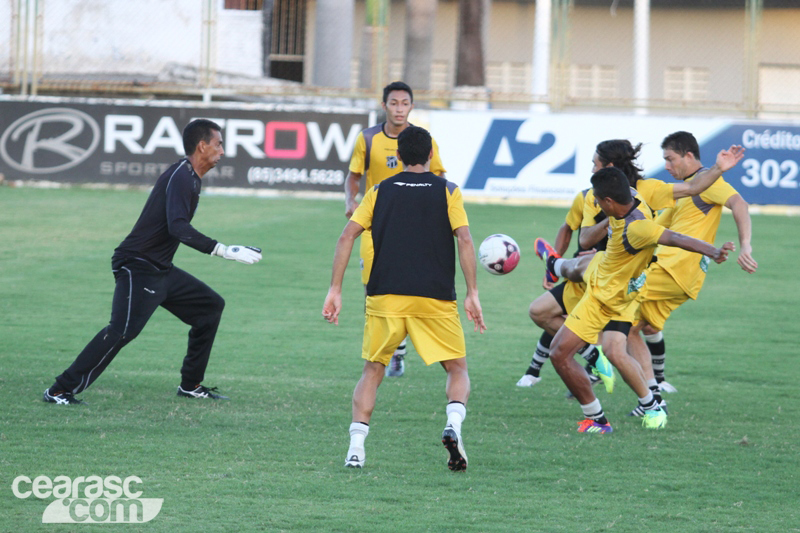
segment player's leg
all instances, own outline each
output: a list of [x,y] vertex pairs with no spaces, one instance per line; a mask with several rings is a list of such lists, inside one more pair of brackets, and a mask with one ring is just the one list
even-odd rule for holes
[[188,336],[188,346],[181,370],[181,383],[176,394],[186,397],[210,399],[229,399],[215,392],[217,388],[210,388],[202,385],[212,349],[225,304],[224,299],[206,284],[183,270],[173,266],[167,278],[168,294],[162,306],[185,323],[191,326]]
[[362,468],[365,462],[365,450],[364,441],[369,432],[369,424],[376,402],[377,390],[384,376],[384,370],[389,361],[396,346],[406,335],[405,319],[400,318],[366,315],[362,348],[362,358],[366,360],[359,380],[353,392],[352,405],[352,421],[349,429],[350,443],[346,457],[345,467]]
[[637,395],[640,404],[645,412],[643,419],[643,425],[650,429],[657,429],[663,427],[666,423],[666,413],[660,408],[659,403],[647,385],[641,366],[627,351],[627,341],[631,326],[631,322],[610,321],[602,333],[602,344],[605,354],[619,372],[623,379]]
[[[644,321],[640,321],[632,327],[628,335],[627,346],[628,351],[633,358],[640,364],[648,387],[661,408],[666,411],[666,402],[663,401],[659,388],[653,373],[651,359],[651,355],[644,341],[641,336],[641,331],[645,323]],[[644,416],[644,407],[639,403],[629,414],[629,416]]]
[[466,405],[470,392],[470,382],[467,369],[466,356],[466,348],[463,331],[455,302],[449,309],[453,314],[440,318],[425,318],[415,317],[406,319],[409,335],[418,353],[426,364],[440,363],[448,375],[445,390],[448,402],[446,409],[447,420],[442,436],[442,442],[449,454],[448,468],[456,472],[467,469],[467,460],[462,437],[462,423],[466,415]]
[[597,342],[600,331],[607,320],[602,307],[597,300],[592,297],[590,293],[586,293],[572,311],[554,338],[551,348],[551,360],[556,371],[580,404],[585,418],[579,425],[578,431],[589,433],[610,433],[612,429],[606,418],[600,403],[593,393],[591,384],[585,370],[573,357],[576,352],[587,343],[592,344]]
[[676,388],[666,380],[665,373],[666,353],[666,349],[663,331],[655,328],[648,324],[643,330],[643,335],[648,348],[651,354],[651,360],[655,378],[662,392],[671,393],[677,392]]
[[569,281],[578,282],[582,282],[584,273],[595,255],[585,255],[570,259],[562,259],[549,244],[541,238],[537,238],[535,242],[535,249],[537,256],[545,262],[546,270],[550,277],[551,281],[555,282],[562,277]]
[[133,340],[142,330],[163,299],[164,274],[150,270],[143,270],[131,264],[123,264],[114,269],[115,289],[112,301],[112,312],[109,324],[94,337],[66,370],[56,378],[55,383],[44,392],[45,401],[58,404],[81,403],[73,395],[82,392],[96,380],[124,346]]
[[524,375],[516,384],[520,387],[530,387],[540,381],[540,372],[543,365],[549,357],[550,351],[550,345],[554,334],[563,323],[563,316],[566,312],[563,308],[563,300],[564,282],[541,295],[532,302],[529,308],[529,316],[534,323],[544,330],[539,340],[530,364]]

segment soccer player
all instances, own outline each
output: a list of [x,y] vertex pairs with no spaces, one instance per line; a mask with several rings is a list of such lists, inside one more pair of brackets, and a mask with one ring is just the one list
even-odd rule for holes
[[[358,205],[356,198],[362,176],[366,175],[366,190],[388,178],[400,173],[402,168],[397,159],[397,139],[399,134],[410,125],[408,118],[414,106],[412,89],[405,83],[397,81],[384,87],[382,107],[386,114],[385,122],[363,130],[358,136],[349,167],[350,171],[345,183],[346,218],[350,218]],[[372,243],[371,231],[367,230],[361,235],[360,250],[361,273],[362,283],[366,286],[370,275],[374,253]],[[404,375],[404,357],[406,353],[406,344],[405,339],[399,346],[386,370],[387,377],[399,377]],[[433,140],[433,155],[430,167],[432,173],[445,177],[445,171],[440,158],[437,143]]]
[[190,326],[188,348],[181,370],[181,383],[177,390],[178,396],[193,398],[228,399],[202,383],[225,303],[222,297],[201,281],[173,265],[172,261],[179,244],[183,243],[203,253],[249,264],[257,263],[262,257],[258,248],[239,246],[226,246],[202,234],[191,225],[199,200],[202,177],[217,164],[224,154],[220,126],[209,120],[199,119],[188,123],[183,132],[183,143],[187,157],[174,164],[158,178],[138,220],[129,234],[116,249],[112,257],[112,272],[116,278],[110,322],[89,343],[73,362],[44,393],[45,402],[67,405],[85,403],[74,396],[89,387],[112,361],[119,351],[140,333],[156,309],[161,306]]
[[[646,428],[655,429],[665,426],[667,416],[646,384],[640,365],[627,353],[626,342],[637,306],[636,295],[641,285],[641,274],[652,258],[656,244],[680,247],[707,255],[717,262],[724,262],[733,244],[729,243],[718,249],[704,242],[668,230],[653,221],[653,212],[636,191],[631,189],[626,175],[615,167],[606,167],[592,175],[593,192],[598,203],[609,219],[609,241],[605,252],[596,254],[585,274],[587,291],[554,337],[551,349],[551,362],[579,403],[586,419],[579,424],[578,432],[607,433],[613,431],[599,402],[594,395],[585,371],[572,357],[584,343],[595,344],[602,338],[603,351],[637,395],[644,410],[643,424]],[[560,268],[568,261],[546,255],[547,266],[555,275],[564,274]],[[722,170],[717,168],[713,171],[719,176]],[[568,260],[579,263],[583,258]]]
[[464,470],[468,466],[461,431],[470,389],[463,330],[459,319],[455,289],[455,235],[458,245],[457,253],[467,288],[464,307],[468,319],[474,322],[475,331],[485,331],[476,278],[476,257],[460,190],[457,186],[429,171],[433,150],[431,138],[427,130],[410,125],[398,137],[398,154],[405,171],[370,188],[344,229],[336,245],[331,284],[321,313],[328,322],[337,324],[341,306],[342,281],[355,239],[367,229],[371,229],[375,252],[372,271],[367,284],[366,313],[362,357],[366,360],[361,377],[353,392],[351,439],[344,466],[361,468],[365,461],[364,445],[376,399],[377,390],[384,376],[384,370],[399,343],[409,335],[423,361],[428,365],[439,362],[446,372],[447,418],[442,440],[450,455],[448,466],[451,470]]
[[[641,291],[639,312],[642,319],[631,330],[629,341],[631,353],[641,364],[647,376],[651,363],[654,373],[647,377],[666,390],[676,391],[674,387],[664,380],[665,349],[662,332],[666,321],[674,310],[689,299],[696,299],[706,276],[708,259],[678,248],[664,247],[657,250],[658,261],[651,264],[646,271],[645,289]],[[738,232],[740,249],[737,262],[745,272],[754,273],[759,266],[752,256],[752,226],[747,202],[721,177],[703,193],[679,199],[674,207],[664,210],[656,220],[660,224],[675,231],[713,244],[719,224],[723,205],[731,209]],[[667,171],[676,179],[686,183],[694,181],[703,170],[697,141],[691,133],[680,131],[666,136],[661,145]],[[644,333],[650,342],[646,346],[639,334],[646,326],[650,329]],[[638,407],[629,414],[633,416],[642,416]]]

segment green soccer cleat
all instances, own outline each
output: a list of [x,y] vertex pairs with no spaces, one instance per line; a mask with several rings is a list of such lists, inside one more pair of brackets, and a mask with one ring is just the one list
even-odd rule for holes
[[599,356],[592,371],[594,375],[599,377],[602,380],[608,394],[613,393],[615,382],[615,373],[613,367],[610,362],[603,353],[602,348],[598,345]]
[[660,429],[665,427],[667,422],[667,414],[664,410],[660,408],[656,410],[646,410],[642,420],[643,427],[650,429]]

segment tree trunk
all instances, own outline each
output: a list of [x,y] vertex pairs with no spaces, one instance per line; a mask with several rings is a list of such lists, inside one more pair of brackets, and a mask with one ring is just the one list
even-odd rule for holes
[[485,73],[483,43],[483,31],[484,4],[483,0],[459,0],[459,33],[456,72],[456,86],[469,86],[480,87],[485,86]]
[[435,22],[438,0],[406,0],[406,19],[405,54],[403,80],[415,90],[429,90],[431,86],[431,69],[433,53],[433,36],[435,29]]

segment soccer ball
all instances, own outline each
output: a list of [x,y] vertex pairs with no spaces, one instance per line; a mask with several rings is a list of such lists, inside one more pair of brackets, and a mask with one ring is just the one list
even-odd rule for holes
[[520,259],[520,249],[516,242],[509,236],[502,234],[494,234],[486,238],[480,245],[478,255],[479,261],[486,270],[495,275],[503,275],[512,271],[517,265]]

